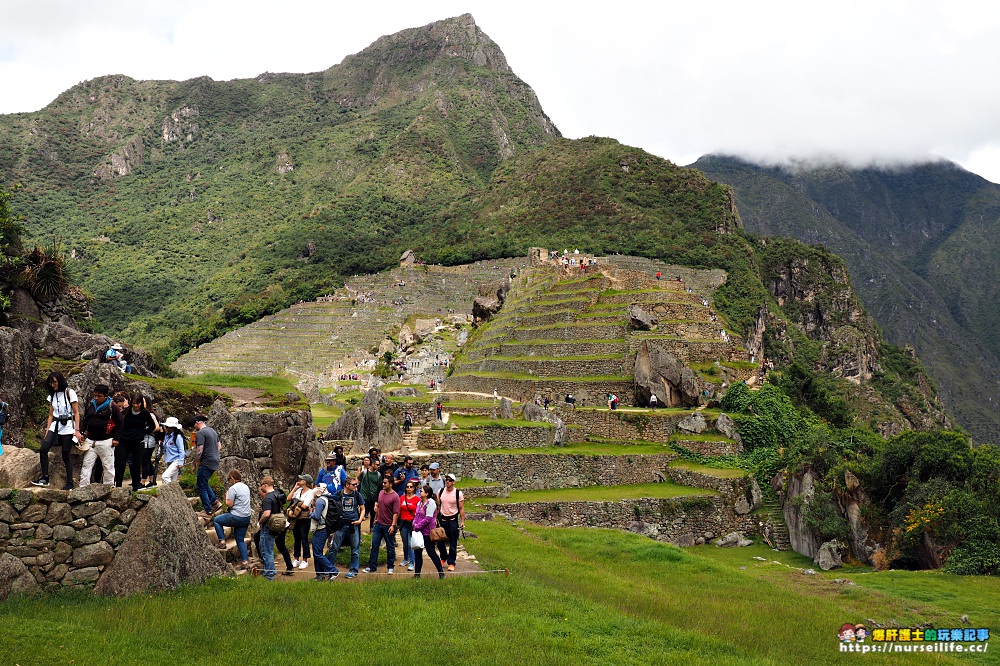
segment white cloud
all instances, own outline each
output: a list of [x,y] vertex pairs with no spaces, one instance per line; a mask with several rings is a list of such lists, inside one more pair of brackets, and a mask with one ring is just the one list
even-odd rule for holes
[[859,164],[943,155],[994,181],[1000,181],[1000,88],[992,84],[987,68],[1000,56],[1000,6],[988,1],[784,2],[659,2],[608,4],[579,3],[570,10],[547,3],[512,2],[334,3],[315,0],[288,0],[278,5],[257,0],[107,1],[98,5],[67,0],[33,0],[6,7],[0,33],[0,113],[39,109],[78,81],[116,72],[137,78],[184,79],[207,74],[216,79],[252,77],[264,71],[320,71],[363,48],[379,36],[468,11],[505,52],[514,70],[535,88],[546,111],[566,136],[607,135],[684,164],[707,152],[726,152],[772,160],[820,154]]

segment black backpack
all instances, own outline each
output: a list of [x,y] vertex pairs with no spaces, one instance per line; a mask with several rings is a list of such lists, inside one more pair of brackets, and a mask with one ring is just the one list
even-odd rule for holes
[[342,504],[339,495],[335,496],[328,496],[325,498],[327,503],[325,522],[325,526],[329,536],[339,530],[348,522],[345,517]]
[[0,426],[5,425],[9,417],[9,404],[3,401],[0,401]]

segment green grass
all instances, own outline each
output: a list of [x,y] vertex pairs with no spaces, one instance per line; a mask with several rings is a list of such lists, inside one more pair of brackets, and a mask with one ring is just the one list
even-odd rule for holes
[[182,381],[188,384],[207,387],[215,386],[258,389],[264,391],[266,396],[279,397],[288,392],[297,392],[293,382],[287,378],[278,376],[256,376],[228,375],[213,373],[205,373],[184,377]]
[[632,377],[624,376],[578,376],[556,377],[545,377],[543,378],[525,373],[505,372],[480,372],[457,372],[452,375],[454,377],[469,376],[486,378],[532,380],[551,382],[561,381],[574,382],[596,382],[600,381],[615,382],[623,382],[630,381]]
[[[433,648],[455,664],[554,664],[637,665],[658,664],[744,666],[858,663],[858,656],[839,654],[835,634],[841,622],[874,619],[884,624],[961,626],[959,615],[968,613],[974,626],[1000,627],[1000,580],[921,572],[851,573],[855,587],[832,583],[839,571],[804,577],[799,570],[810,562],[794,553],[777,553],[758,545],[734,550],[709,546],[681,549],[637,535],[601,529],[516,528],[503,520],[468,525],[479,536],[464,543],[487,569],[508,569],[510,573],[417,580],[406,577],[366,579],[360,584],[270,583],[258,578],[222,579],[166,593],[103,600],[83,591],[0,603],[4,662],[14,664],[133,664],[140,649],[142,662],[150,664],[189,664],[298,663],[317,659],[316,646],[329,629],[329,613],[359,619],[349,630],[356,644],[376,646],[385,638],[386,625],[377,618],[390,617],[402,627],[430,621],[449,630],[434,631]],[[935,664],[999,663],[993,652],[982,655],[925,654],[904,663]],[[395,663],[395,657],[375,648],[355,650],[351,662],[365,664]],[[864,663],[904,664],[897,656],[868,654]],[[288,609],[324,608],[328,611],[293,613]]]
[[675,460],[668,465],[669,467],[680,468],[690,471],[722,478],[740,478],[744,477],[749,473],[745,470],[736,468],[724,468],[712,467],[696,463],[686,460]]
[[553,424],[546,422],[536,422],[519,419],[490,419],[488,417],[456,414],[449,417],[449,421],[446,430],[452,423],[459,429],[469,430],[470,429],[478,429],[489,426],[498,427],[528,427],[553,428]]
[[481,452],[490,454],[547,455],[601,455],[624,456],[651,454],[674,453],[668,444],[650,443],[617,443],[609,442],[596,442],[574,443],[559,447],[545,447],[526,449],[493,449]]
[[322,404],[311,404],[310,408],[312,412],[314,426],[319,430],[324,430],[338,418],[343,412],[339,407]]
[[669,498],[700,495],[716,495],[714,491],[667,483],[660,483],[617,486],[589,486],[585,487],[512,492],[509,498],[489,498],[483,503],[555,502],[596,501],[616,501],[624,499],[647,498]]

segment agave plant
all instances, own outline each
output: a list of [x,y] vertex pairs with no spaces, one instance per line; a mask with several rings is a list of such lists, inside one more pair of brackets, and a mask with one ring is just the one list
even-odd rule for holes
[[37,246],[25,256],[25,264],[20,276],[20,282],[29,290],[33,297],[42,302],[53,301],[69,288],[69,281],[62,256],[59,250],[58,244],[54,241],[51,248],[47,251]]

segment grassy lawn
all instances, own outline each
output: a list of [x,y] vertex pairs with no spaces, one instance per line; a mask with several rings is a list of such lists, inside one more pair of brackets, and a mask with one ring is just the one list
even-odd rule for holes
[[[439,430],[447,431],[450,425],[454,424],[457,429],[479,429],[488,426],[553,428],[553,424],[546,422],[538,422],[516,419],[491,419],[487,417],[480,416],[464,415],[455,414],[450,416],[448,425],[443,429]],[[451,403],[445,406],[452,407]]]
[[559,447],[546,447],[526,449],[493,449],[481,451],[481,453],[500,454],[536,455],[598,455],[629,456],[634,455],[672,453],[673,451],[668,444],[652,443],[619,443],[611,441],[573,443]]
[[660,483],[619,486],[590,486],[575,488],[552,489],[533,491],[520,491],[512,492],[509,498],[491,498],[483,503],[549,502],[600,501],[616,501],[624,499],[649,498],[668,498],[701,495],[716,495],[715,491],[684,486],[667,482]]
[[748,474],[747,470],[735,468],[722,468],[712,467],[684,460],[676,460],[667,465],[671,467],[683,469],[690,471],[722,478],[742,478]]
[[264,391],[265,395],[271,397],[282,397],[285,392],[298,392],[293,382],[287,378],[278,376],[257,376],[227,375],[215,373],[207,373],[184,377],[179,382],[206,387],[215,386],[246,388],[254,388]]
[[[1000,627],[1000,580],[907,572],[850,573],[855,587],[834,583],[837,572],[806,577],[795,567],[809,566],[806,559],[756,546],[738,549],[699,547],[684,550],[637,535],[598,529],[517,528],[502,520],[469,525],[479,538],[464,540],[467,547],[487,569],[509,569],[510,575],[486,574],[442,580],[378,577],[361,584],[269,583],[261,579],[218,580],[169,593],[101,600],[85,592],[10,601],[0,605],[4,663],[19,664],[184,664],[298,663],[315,660],[330,626],[330,613],[355,619],[349,630],[352,643],[378,647],[385,639],[388,619],[399,627],[438,626],[426,643],[454,664],[668,664],[689,665],[853,664],[859,656],[839,653],[835,632],[842,622],[873,619],[885,624],[960,626],[959,615],[968,612],[973,626]],[[864,655],[866,664],[960,664],[999,663],[993,652],[982,655],[927,654],[904,661],[896,655]],[[372,664],[397,663],[396,654],[374,647],[352,651],[351,663]]]
[[310,408],[312,412],[314,426],[319,430],[324,430],[338,418],[343,412],[339,407],[322,404],[311,404]]

